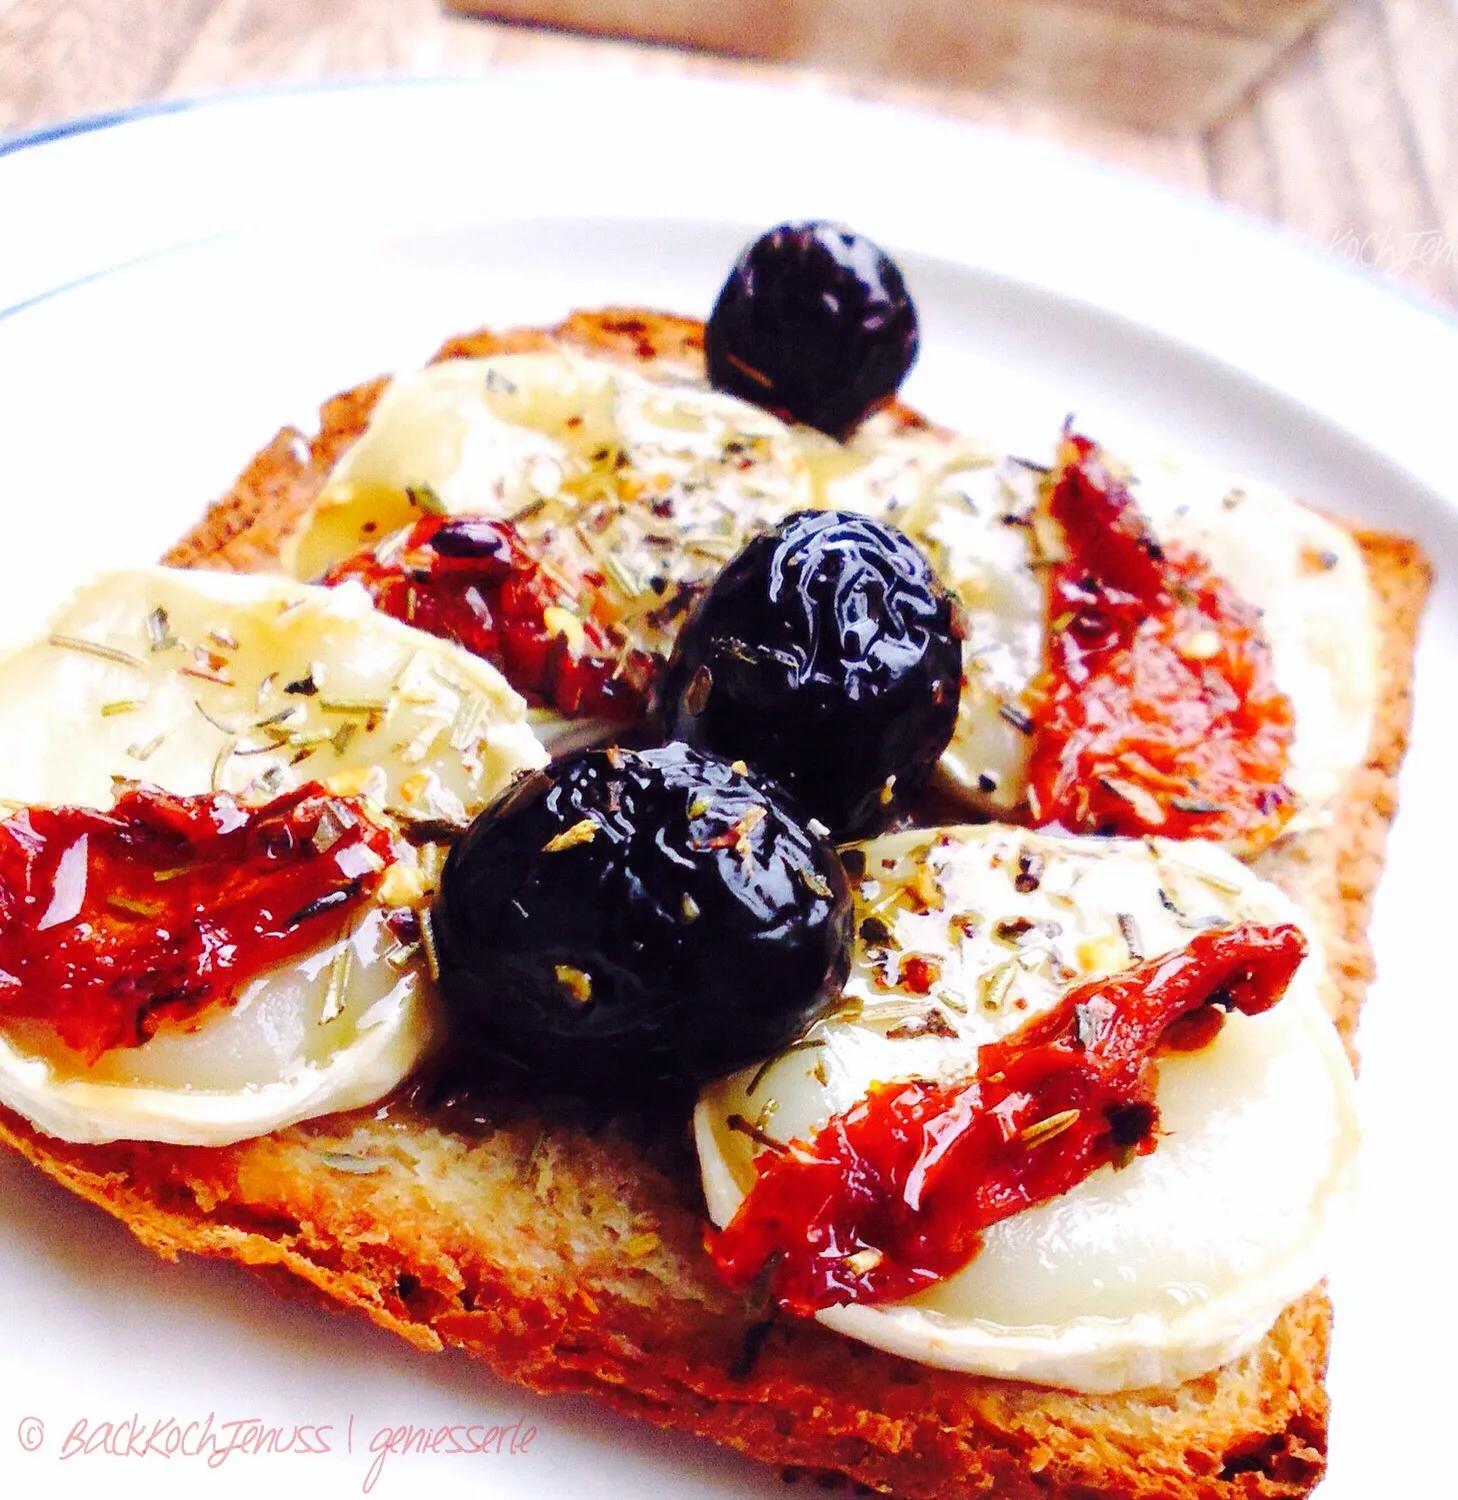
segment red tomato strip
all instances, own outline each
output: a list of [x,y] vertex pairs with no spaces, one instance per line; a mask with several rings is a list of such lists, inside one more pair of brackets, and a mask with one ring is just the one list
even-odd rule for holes
[[1029,807],[1035,822],[1086,832],[1236,840],[1258,848],[1276,837],[1294,809],[1285,780],[1293,729],[1293,705],[1276,686],[1257,614],[1199,556],[1157,543],[1126,485],[1110,471],[1097,447],[1084,437],[1068,436],[1047,493],[1050,512],[1063,529],[1068,555],[1050,568],[1050,666],[1034,715],[1036,737],[1029,772]]
[[252,976],[328,940],[372,889],[392,855],[390,837],[351,803],[312,783],[259,807],[247,808],[225,794],[176,797],[148,785],[127,788],[108,812],[83,807],[29,808],[0,823],[0,1019],[43,1021],[68,1045],[92,1061],[106,1050],[143,1043],[165,1023],[186,1022],[211,1005],[229,1002]]
[[[363,551],[335,566],[320,580],[331,587],[352,578],[365,586],[380,611],[459,645],[494,664],[522,695],[565,715],[633,720],[645,713],[652,682],[662,663],[644,651],[628,651],[621,659],[603,627],[584,610],[574,581],[571,587],[536,561],[513,525],[484,518],[428,516],[415,523],[391,561],[382,562],[374,549]],[[546,611],[555,606],[576,615],[582,633],[576,642],[546,622]],[[580,580],[585,594],[592,580]]]
[[729,1284],[744,1290],[763,1278],[779,1306],[802,1317],[835,1305],[900,1300],[962,1269],[979,1250],[983,1230],[1021,1210],[1063,1194],[1103,1165],[1119,1165],[1156,1147],[1155,1054],[1160,1047],[1206,1045],[1219,1027],[1202,1024],[1213,1006],[1255,1015],[1277,1003],[1307,949],[1295,926],[1248,926],[1200,933],[1182,950],[1070,989],[1055,1009],[979,1052],[974,1076],[956,1083],[918,1081],[883,1084],[823,1128],[813,1141],[758,1155],[755,1182],[728,1227],[708,1234],[709,1253]]

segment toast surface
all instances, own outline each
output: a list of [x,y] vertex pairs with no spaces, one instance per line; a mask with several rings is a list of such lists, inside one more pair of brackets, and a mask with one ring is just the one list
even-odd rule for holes
[[[0,1110],[0,1136],[54,1178],[124,1221],[144,1243],[168,1258],[186,1252],[229,1259],[363,1313],[423,1350],[459,1345],[533,1390],[587,1392],[652,1423],[702,1434],[769,1462],[838,1473],[910,1500],[977,1494],[1133,1500],[1304,1496],[1325,1467],[1327,1400],[1323,1384],[1331,1307],[1318,1289],[1291,1306],[1253,1352],[1180,1387],[1094,1397],[936,1370],[848,1342],[814,1324],[765,1323],[715,1279],[700,1242],[704,1218],[691,1151],[681,1129],[543,1116],[503,1098],[474,1098],[435,1081],[407,1090],[382,1109],[326,1118],[232,1147],[207,1149],[128,1143],[83,1148],[48,1139]],[[1372,964],[1365,933],[1410,720],[1412,654],[1429,572],[1415,543],[1365,532],[1358,535],[1380,607],[1381,697],[1372,750],[1344,793],[1329,827],[1283,841],[1256,864],[1305,906],[1326,942],[1334,985],[1331,1006],[1349,1044]],[[363,428],[385,382],[373,381],[326,403],[316,436],[286,430],[258,455],[233,488],[164,560],[170,564],[247,570],[266,567],[344,449]],[[554,329],[472,334],[446,344],[439,357],[539,349],[562,343],[672,371],[702,366],[702,325],[636,309],[576,314]],[[898,424],[926,426],[914,412],[896,407]]]

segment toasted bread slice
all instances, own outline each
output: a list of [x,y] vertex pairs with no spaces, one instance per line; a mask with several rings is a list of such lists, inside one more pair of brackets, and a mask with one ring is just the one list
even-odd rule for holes
[[[0,1111],[0,1136],[53,1177],[116,1216],[164,1257],[186,1252],[226,1258],[365,1314],[422,1349],[468,1348],[501,1374],[539,1391],[590,1392],[643,1420],[708,1436],[769,1462],[837,1473],[910,1500],[936,1500],[978,1492],[1049,1500],[1305,1496],[1324,1471],[1328,1403],[1323,1384],[1331,1308],[1319,1289],[1292,1305],[1252,1353],[1176,1388],[1093,1397],[936,1370],[848,1342],[812,1323],[768,1323],[716,1281],[702,1248],[703,1208],[681,1120],[654,1133],[617,1120],[595,1128],[533,1109],[418,1086],[380,1110],[327,1118],[232,1147],[206,1150],[127,1143],[85,1148],[52,1141]],[[1371,754],[1346,791],[1331,829],[1291,839],[1262,857],[1259,868],[1303,901],[1327,939],[1336,985],[1334,1012],[1349,1039],[1372,966],[1364,932],[1408,730],[1413,647],[1429,573],[1416,545],[1390,536],[1360,535],[1380,607],[1383,694]],[[309,503],[338,455],[362,429],[384,382],[376,381],[326,403],[317,436],[282,432],[166,562],[249,570],[273,564],[281,537]],[[665,369],[701,366],[701,325],[639,310],[576,314],[556,329],[476,334],[446,344],[441,357],[569,345]],[[898,423],[926,426],[912,411],[896,408]]]

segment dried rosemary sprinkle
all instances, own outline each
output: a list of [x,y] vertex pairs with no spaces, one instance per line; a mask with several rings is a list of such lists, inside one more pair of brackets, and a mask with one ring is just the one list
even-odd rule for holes
[[378,1159],[340,1152],[322,1152],[319,1158],[333,1170],[354,1175],[371,1175],[384,1170],[386,1163]]
[[822,1038],[802,1038],[793,1043],[782,1052],[765,1060],[755,1072],[745,1090],[745,1098],[751,1098],[755,1094],[770,1070],[780,1059],[794,1052],[807,1051],[824,1048],[826,1044]]
[[429,483],[406,487],[405,492],[408,502],[426,514],[443,518],[450,513],[436,490]]
[[1171,805],[1177,810],[1191,814],[1204,814],[1211,815],[1225,813],[1231,810],[1225,804],[1197,797],[1177,795],[1171,798]]
[[321,855],[328,854],[345,834],[349,826],[353,826],[354,819],[350,819],[348,825],[332,806],[326,806],[310,841],[316,852]]
[[133,744],[127,747],[126,754],[131,758],[140,762],[145,762],[161,745],[165,737],[165,731],[161,731],[150,740],[141,745]]
[[506,518],[506,524],[517,525],[541,512],[546,507],[547,501],[545,497],[539,496],[520,507]]
[[755,1123],[738,1113],[731,1113],[726,1120],[726,1124],[729,1129],[746,1136],[762,1147],[778,1154],[785,1154],[789,1149],[784,1143],[769,1135]]
[[145,671],[145,661],[132,653],[119,648],[69,635],[53,633],[48,638],[48,643],[52,646],[92,656],[103,660]]
[[401,970],[421,951],[422,944],[418,941],[410,943],[396,942],[383,956],[386,962],[394,969]]
[[318,1024],[323,1025],[335,1020],[342,1012],[353,963],[353,951],[351,941],[346,937],[330,965],[329,977]]
[[585,817],[551,838],[543,847],[543,853],[557,853],[593,841],[598,831],[598,824],[592,817]]
[[230,737],[221,745],[213,765],[211,775],[211,789],[216,792],[221,790],[223,777],[227,764],[232,757],[237,748],[237,738]]
[[1123,912],[1116,915],[1120,933],[1131,956],[1137,961],[1145,958],[1145,952],[1137,924],[1132,914]]
[[1164,863],[1164,868],[1200,882],[1224,894],[1233,896],[1241,894],[1239,885],[1223,877],[1206,870],[1197,868],[1167,859]]
[[320,697],[318,706],[324,713],[366,717],[371,715],[385,713],[390,705],[384,699],[333,699]]
[[1031,1147],[1045,1142],[1061,1134],[1078,1122],[1081,1112],[1078,1108],[1071,1108],[1051,1115],[1024,1128],[1018,1135],[1019,1143],[1026,1147]]
[[1032,717],[1023,710],[1008,702],[1001,702],[998,707],[999,716],[1022,734],[1031,735],[1035,727]]
[[1099,781],[1107,790],[1131,806],[1144,824],[1150,827],[1161,827],[1166,820],[1164,810],[1154,796],[1144,788],[1134,783],[1107,776],[1099,776]]
[[138,901],[118,893],[111,893],[106,898],[106,904],[112,908],[145,918],[154,918],[160,915],[163,908],[160,904]]
[[983,1008],[990,1011],[998,1011],[1002,1009],[1019,971],[1017,959],[1008,959],[984,973],[979,979],[980,1003]]
[[889,1040],[914,1039],[929,1036],[951,1039],[958,1037],[958,1032],[938,1008],[933,1007],[913,1019],[890,1028],[884,1035]]
[[520,1171],[520,1181],[527,1182],[536,1174],[536,1169],[544,1154],[544,1148],[547,1143],[547,1130],[545,1126],[539,1129],[523,1159]]
[[284,743],[294,749],[309,748],[331,742],[335,737],[334,732],[325,729],[291,731],[284,738]]
[[146,627],[150,648],[154,652],[164,650],[179,643],[171,629],[169,616],[165,608],[159,606],[149,613],[146,620]]
[[441,972],[438,948],[431,913],[428,908],[423,908],[418,915],[421,942],[432,979],[438,981]]
[[[304,712],[301,705],[290,705],[254,723],[253,728],[260,731],[269,732],[285,725],[296,724],[302,721]],[[196,704],[199,711],[205,713],[200,704]]]
[[460,701],[452,724],[449,743],[454,751],[463,752],[471,747],[479,736],[480,727],[487,708],[486,697],[478,692],[463,697]]
[[631,572],[625,565],[620,557],[613,553],[606,553],[602,559],[604,569],[622,593],[630,599],[637,598],[645,592],[643,581]]

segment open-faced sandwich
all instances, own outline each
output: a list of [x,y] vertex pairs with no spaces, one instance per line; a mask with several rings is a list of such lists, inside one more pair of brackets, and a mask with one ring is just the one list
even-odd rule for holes
[[745,249],[706,324],[636,310],[578,313],[556,328],[457,338],[428,367],[333,398],[315,436],[283,431],[165,562],[95,579],[0,671],[0,1137],[161,1252],[223,1256],[363,1312],[425,1350],[459,1345],[536,1390],[591,1392],[633,1415],[901,1496],[1297,1497],[1312,1490],[1326,1462],[1324,1247],[1348,1197],[1356,1146],[1350,1041],[1370,967],[1364,932],[1406,733],[1412,644],[1428,572],[1412,542],[1354,530],[1273,490],[1114,455],[1070,421],[1039,452],[1010,454],[928,422],[894,400],[918,349],[917,315],[897,267],[859,235],[820,223],[780,226]]

